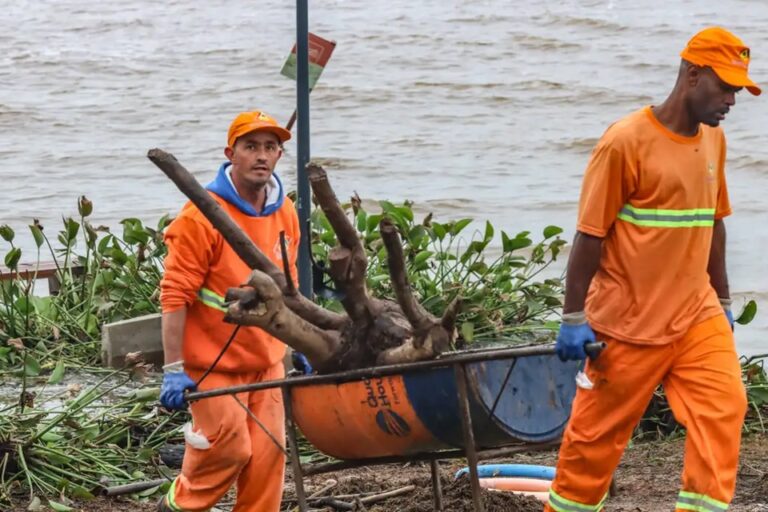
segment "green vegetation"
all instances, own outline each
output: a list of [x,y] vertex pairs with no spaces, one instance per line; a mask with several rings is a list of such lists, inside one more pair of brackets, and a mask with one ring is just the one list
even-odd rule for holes
[[[169,473],[159,460],[158,449],[169,442],[180,442],[183,414],[171,415],[157,408],[157,380],[146,378],[147,368],[138,360],[119,371],[100,369],[100,325],[159,311],[159,283],[165,251],[161,233],[170,221],[164,216],[153,229],[132,218],[121,221],[122,235],[91,225],[92,204],[83,196],[78,203],[79,219],[65,218],[53,244],[38,221],[29,226],[37,248],[34,261],[54,259],[61,287],[56,295],[36,294],[35,281],[19,275],[23,252],[14,245],[15,233],[7,226],[0,226],[0,235],[9,246],[3,261],[12,274],[0,284],[0,397],[7,388],[6,401],[0,400],[0,509],[16,500],[45,501],[55,510],[67,510],[69,498],[88,498],[104,487],[161,477]],[[439,222],[429,215],[417,222],[411,204],[380,203],[381,213],[366,213],[357,199],[345,206],[363,241],[369,256],[368,285],[375,296],[391,296],[385,252],[376,226],[383,214],[389,216],[401,232],[410,281],[425,307],[438,315],[455,296],[462,296],[458,346],[485,342],[524,343],[553,341],[562,290],[561,278],[544,277],[565,244],[556,225],[545,228],[538,242],[528,231],[511,235],[498,231],[489,223],[470,235],[471,219]],[[744,432],[768,432],[768,380],[764,356],[743,361],[743,373],[750,400],[750,411]],[[319,209],[312,215],[313,256],[320,265],[336,242],[334,233]],[[675,432],[661,395],[656,409],[649,409],[645,431]],[[301,446],[303,460],[321,459],[311,446]],[[751,302],[739,319],[744,324],[755,315],[756,306]],[[332,297],[320,294],[325,307],[340,308]],[[155,487],[134,496],[141,500],[158,491]],[[490,246],[497,235],[502,244]]]

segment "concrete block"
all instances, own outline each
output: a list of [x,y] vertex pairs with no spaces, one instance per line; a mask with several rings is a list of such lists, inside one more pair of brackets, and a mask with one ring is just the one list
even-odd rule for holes
[[162,315],[159,313],[103,325],[102,330],[102,364],[107,367],[119,368],[123,366],[125,355],[132,352],[141,352],[145,361],[161,368],[164,356],[161,333],[161,319]]

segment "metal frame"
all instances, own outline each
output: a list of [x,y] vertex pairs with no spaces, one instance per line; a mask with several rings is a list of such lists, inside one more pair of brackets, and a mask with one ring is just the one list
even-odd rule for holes
[[[540,443],[511,443],[501,448],[480,450],[476,447],[472,427],[472,418],[469,404],[466,365],[478,362],[555,354],[553,345],[534,346],[474,351],[448,354],[434,360],[400,364],[353,370],[331,374],[295,377],[199,392],[189,393],[186,398],[191,401],[222,395],[280,387],[283,396],[290,456],[299,511],[305,512],[309,510],[303,479],[307,476],[356,467],[415,461],[430,461],[435,511],[442,511],[442,492],[437,460],[467,457],[469,475],[475,512],[484,512],[477,468],[479,459],[497,458],[517,453],[546,450],[559,446],[559,441]],[[328,463],[303,465],[299,459],[297,439],[291,396],[292,387],[334,383],[339,384],[356,380],[430,369],[438,367],[451,367],[455,372],[464,443],[464,448],[423,452],[414,454],[350,460]],[[601,350],[604,344],[596,343],[587,347],[590,352]]]

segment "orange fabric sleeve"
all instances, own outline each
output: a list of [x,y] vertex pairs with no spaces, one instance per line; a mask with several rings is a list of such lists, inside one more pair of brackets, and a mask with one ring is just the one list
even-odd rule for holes
[[634,188],[634,181],[635,171],[625,151],[616,141],[611,138],[605,136],[598,143],[593,151],[584,176],[579,204],[577,230],[596,237],[605,237],[615,221],[620,210],[626,203]]
[[718,169],[718,191],[715,215],[715,219],[721,219],[731,214],[732,210],[730,203],[725,174],[726,151],[726,143],[724,134],[721,133],[722,140],[721,145],[721,154]]
[[171,223],[164,236],[168,252],[164,263],[165,269],[161,284],[161,294],[160,299],[163,312],[171,312],[190,305],[195,299],[207,275],[210,264],[214,257],[217,240],[213,229],[190,216],[182,214]]

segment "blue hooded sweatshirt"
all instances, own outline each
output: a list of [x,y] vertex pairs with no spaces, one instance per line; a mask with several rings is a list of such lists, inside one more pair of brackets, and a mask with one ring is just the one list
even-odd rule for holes
[[285,197],[282,183],[277,174],[273,173],[270,179],[267,190],[267,197],[263,211],[259,213],[246,201],[238,194],[231,178],[231,162],[225,162],[220,167],[214,180],[204,188],[216,194],[245,214],[253,217],[268,216],[277,211],[283,204]]

